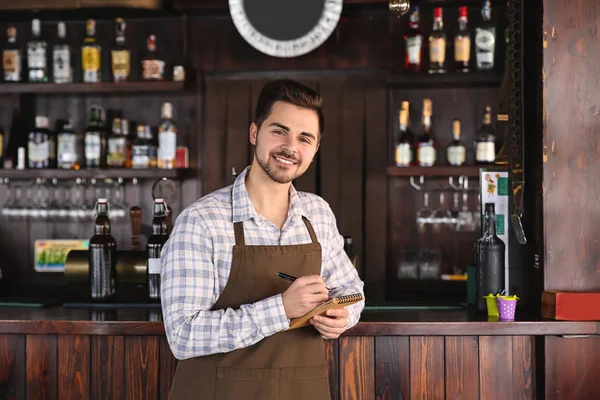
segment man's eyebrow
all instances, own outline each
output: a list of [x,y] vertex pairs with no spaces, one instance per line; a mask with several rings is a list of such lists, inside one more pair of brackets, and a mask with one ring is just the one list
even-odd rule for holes
[[[290,131],[289,127],[286,126],[280,123],[274,122],[269,125],[270,126],[275,126],[280,128],[288,132]],[[316,140],[316,136],[313,134],[309,132],[301,132],[301,134],[300,135],[308,137],[314,140]]]

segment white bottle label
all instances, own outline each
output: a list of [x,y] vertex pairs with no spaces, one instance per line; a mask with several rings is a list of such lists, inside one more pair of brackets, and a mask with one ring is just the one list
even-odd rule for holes
[[431,166],[435,164],[436,158],[436,151],[433,146],[425,145],[417,149],[417,157],[419,165],[424,166]]
[[101,154],[101,142],[99,134],[88,134],[85,138],[85,155],[86,159],[95,159],[100,158]]
[[55,49],[53,53],[53,68],[54,80],[60,82],[72,82],[72,76],[70,62],[70,52],[68,48],[63,49]]
[[46,48],[41,43],[35,42],[29,44],[28,51],[28,68],[45,69],[46,67]]
[[148,168],[150,161],[150,150],[149,146],[145,145],[133,145],[132,148],[132,166],[135,168]]
[[149,258],[148,260],[148,264],[147,266],[149,275],[150,274],[160,274],[161,270],[161,262],[160,258]]
[[411,164],[412,158],[411,146],[407,143],[401,143],[397,145],[395,155],[395,161],[397,166],[407,166]]
[[422,36],[414,36],[416,37],[407,38],[406,43],[406,49],[408,56],[408,60],[410,64],[420,64],[421,60],[420,58],[422,45]]
[[494,162],[496,153],[495,150],[495,142],[478,142],[476,148],[476,161],[481,162]]
[[75,162],[77,158],[76,139],[75,135],[67,134],[58,134],[58,160],[66,163]]
[[447,157],[449,165],[458,166],[463,165],[465,161],[466,157],[466,150],[464,146],[452,146],[447,149]]
[[176,139],[176,133],[172,130],[167,130],[159,133],[158,141],[159,139],[158,158],[160,160],[174,160],[176,156],[176,146],[177,148]]

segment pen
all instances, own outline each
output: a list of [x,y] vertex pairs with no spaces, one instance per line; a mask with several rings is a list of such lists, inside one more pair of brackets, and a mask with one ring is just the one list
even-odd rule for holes
[[[274,272],[278,277],[287,281],[294,282],[297,278],[287,274],[279,272]],[[330,291],[332,290],[326,287],[327,290]]]

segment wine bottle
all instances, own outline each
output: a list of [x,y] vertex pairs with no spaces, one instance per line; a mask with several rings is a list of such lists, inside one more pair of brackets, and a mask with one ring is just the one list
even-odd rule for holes
[[94,234],[89,241],[89,272],[90,294],[91,300],[100,302],[112,300],[116,293],[116,240],[111,236],[110,227],[110,223],[108,215],[108,204],[106,198],[101,198],[97,200],[96,209],[96,218],[94,228]]
[[152,227],[153,233],[148,239],[147,246],[147,273],[148,297],[150,302],[160,302],[160,293],[161,251],[168,238],[168,231],[166,213],[166,205],[163,199],[156,198],[154,204]]

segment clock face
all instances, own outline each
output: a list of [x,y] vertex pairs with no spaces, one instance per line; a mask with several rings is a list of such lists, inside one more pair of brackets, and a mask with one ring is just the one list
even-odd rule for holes
[[229,0],[230,11],[234,24],[241,35],[251,46],[268,55],[281,58],[299,56],[307,53],[322,45],[335,29],[341,15],[343,0]]

